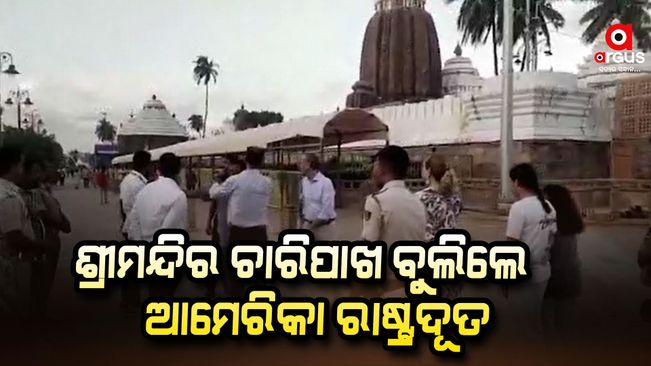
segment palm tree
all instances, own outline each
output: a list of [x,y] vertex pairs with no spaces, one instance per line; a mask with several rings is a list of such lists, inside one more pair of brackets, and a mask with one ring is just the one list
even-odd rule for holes
[[651,9],[651,3],[643,0],[590,0],[595,5],[584,14],[580,20],[581,25],[587,24],[581,38],[587,43],[593,43],[599,36],[604,31],[610,26],[613,20],[618,19],[621,23],[628,24],[632,24],[634,37],[637,39],[638,47],[646,51],[651,50],[651,17],[648,10]]
[[211,81],[216,82],[218,74],[219,65],[215,63],[206,56],[198,56],[194,62],[195,66],[193,70],[194,78],[199,86],[202,82],[205,87],[205,109],[203,119],[204,123],[203,128],[202,137],[205,137],[208,113],[209,95],[209,85]]
[[[551,51],[551,37],[548,25],[552,25],[557,30],[565,25],[565,19],[563,15],[555,9],[547,2],[537,2],[530,8],[531,14],[531,45],[537,48],[539,35],[545,37],[545,45]],[[526,16],[526,0],[515,0],[514,30],[516,42],[520,37],[523,43],[525,40]],[[532,55],[523,54],[523,62]],[[524,71],[525,62],[521,63],[521,71]],[[536,10],[538,10],[537,16],[536,20]],[[537,4],[538,9],[535,8]]]
[[193,114],[187,119],[190,123],[189,125],[190,129],[197,131],[200,135],[204,128],[204,120],[202,116],[201,115]]
[[[501,0],[461,0],[462,2],[457,20],[457,27],[462,33],[462,44],[480,45],[486,43],[489,36],[492,36],[494,71],[495,75],[499,74],[497,49],[498,41],[498,27],[496,23],[498,17],[499,9],[501,9]],[[449,4],[459,0],[445,0]],[[500,25],[499,30],[502,30]]]
[[[498,45],[502,44],[503,12],[502,0],[445,0],[448,4],[458,1],[462,1],[457,21],[457,27],[462,33],[462,44],[481,45],[486,44],[490,35],[492,43],[494,71],[495,75],[499,75],[498,52]],[[549,30],[547,25],[551,24],[557,29],[564,26],[565,18],[548,3],[538,3],[538,22],[531,24],[533,41],[537,44],[537,33],[542,33],[546,38],[547,47],[551,47]],[[526,0],[514,0],[514,42],[524,38],[524,33],[526,21]],[[535,7],[531,7],[532,19],[535,11]]]
[[104,115],[98,122],[96,126],[95,134],[101,142],[107,141],[114,141],[115,137],[117,133],[115,126],[108,121]]

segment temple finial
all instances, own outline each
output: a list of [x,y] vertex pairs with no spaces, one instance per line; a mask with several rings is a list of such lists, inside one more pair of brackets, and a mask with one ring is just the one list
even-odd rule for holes
[[462,50],[459,43],[458,42],[455,48],[454,53],[457,57],[460,57],[462,54]]

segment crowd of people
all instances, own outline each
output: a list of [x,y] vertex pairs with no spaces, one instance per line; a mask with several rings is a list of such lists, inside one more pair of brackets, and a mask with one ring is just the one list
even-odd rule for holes
[[[551,302],[553,326],[562,326],[567,318],[568,299],[576,297],[580,290],[580,279],[577,238],[584,226],[577,206],[567,188],[555,185],[541,188],[534,168],[528,164],[519,164],[510,171],[516,202],[511,206],[505,235],[508,239],[525,242],[530,248],[532,279],[528,283],[508,288],[504,292],[520,311],[518,321],[530,325],[537,333],[543,331],[543,303],[547,297]],[[360,235],[363,240],[391,243],[406,240],[432,242],[440,229],[456,228],[462,205],[459,180],[443,156],[433,153],[425,162],[428,186],[420,192],[412,193],[405,183],[410,163],[408,153],[399,146],[387,146],[375,154],[371,179],[377,189],[365,202],[363,224]],[[263,242],[267,240],[268,224],[267,207],[271,199],[272,182],[258,170],[264,161],[264,149],[248,148],[244,162],[235,159],[218,171],[206,198],[212,201],[205,230],[214,242],[225,248],[232,243]],[[134,154],[134,170],[125,177],[120,188],[121,206],[124,220],[123,231],[126,238],[151,241],[156,230],[163,228],[187,229],[187,198],[175,179],[180,171],[180,160],[172,154],[162,155],[159,162],[161,178],[148,184],[150,157],[145,151]],[[337,237],[334,183],[321,171],[318,155],[305,153],[298,165],[303,176],[300,182],[299,213],[299,227],[311,230],[317,242],[341,239]],[[222,281],[224,294],[232,296],[242,296],[245,286],[227,270]],[[380,291],[386,296],[404,294],[404,284],[391,278]],[[127,285],[123,290],[123,308],[136,309],[139,301]],[[461,296],[463,290],[460,285],[447,285],[442,287],[442,296],[453,298]],[[173,295],[175,285],[161,289],[151,286],[151,295]],[[217,283],[206,285],[206,296],[215,296]]]
[[[299,227],[311,230],[317,242],[342,239],[393,242],[408,240],[428,242],[433,240],[440,229],[458,228],[458,219],[463,207],[459,179],[443,157],[433,152],[425,162],[427,188],[414,194],[405,183],[410,162],[407,152],[399,146],[386,146],[374,156],[371,178],[376,190],[366,199],[360,236],[356,238],[338,238],[334,184],[321,170],[319,158],[314,154],[305,154],[298,165],[301,172],[299,203]],[[535,170],[531,164],[518,164],[510,172],[515,200],[510,209],[505,237],[525,243],[530,248],[531,281],[504,289],[504,296],[518,308],[517,321],[540,335],[544,330],[543,318],[556,330],[567,324],[573,299],[579,295],[581,287],[577,237],[585,229],[581,214],[568,188],[556,185],[541,187]],[[3,147],[0,156],[0,314],[8,314],[19,305],[20,290],[29,289],[30,309],[33,314],[44,315],[60,249],[59,232],[70,232],[70,224],[50,190],[59,178],[58,173],[16,149]],[[233,159],[217,171],[214,182],[203,199],[211,201],[205,230],[215,244],[225,249],[232,243],[266,242],[269,224],[267,209],[272,193],[272,181],[259,170],[264,161],[264,149],[253,147],[247,149],[244,161]],[[133,154],[133,168],[120,182],[121,231],[124,239],[150,242],[160,228],[188,230],[188,197],[178,183],[182,168],[180,159],[170,152],[159,157],[156,172],[149,152],[140,151]],[[139,311],[141,285],[129,282],[122,287],[121,310],[131,313]],[[223,294],[241,297],[246,287],[227,269],[221,281]],[[174,296],[178,283],[151,283],[148,290],[151,297]],[[404,295],[404,284],[393,278],[375,296]],[[462,296],[463,288],[458,285],[445,285],[440,295],[450,298]],[[99,181],[102,203],[108,203],[107,182]],[[207,283],[206,296],[214,298],[218,283]],[[543,302],[549,303],[544,312],[552,315],[543,317]],[[649,265],[647,257],[640,259],[642,265]],[[26,277],[31,279],[28,284],[22,283]],[[32,276],[21,276],[27,270]]]

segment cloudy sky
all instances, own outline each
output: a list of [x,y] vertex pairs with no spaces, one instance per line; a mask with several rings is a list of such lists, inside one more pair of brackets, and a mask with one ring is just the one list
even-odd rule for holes
[[[242,104],[251,109],[271,109],[292,117],[330,111],[342,105],[353,82],[357,80],[362,38],[367,22],[373,13],[373,0],[29,0],[0,0],[0,50],[13,53],[16,66],[23,74],[13,79],[3,76],[0,91],[4,100],[9,89],[20,85],[30,89],[32,98],[49,131],[54,132],[66,151],[75,148],[89,152],[95,142],[93,131],[100,112],[106,111],[111,121],[119,125],[131,111],[137,112],[151,95],[155,93],[180,120],[203,111],[203,89],[195,85],[192,76],[192,60],[201,53],[212,58],[222,66],[217,84],[211,89],[209,127],[217,127]],[[590,49],[577,39],[581,32],[578,20],[587,5],[567,1],[556,6],[567,18],[567,26],[553,37],[554,56],[541,59],[539,68],[573,72]],[[451,56],[458,37],[455,21],[459,5],[445,5],[444,0],[429,0],[427,7],[434,17],[439,35],[443,61]],[[470,56],[484,78],[492,75],[491,45],[474,49],[465,46],[464,54]],[[15,124],[15,108],[9,108],[4,115],[4,123]]]

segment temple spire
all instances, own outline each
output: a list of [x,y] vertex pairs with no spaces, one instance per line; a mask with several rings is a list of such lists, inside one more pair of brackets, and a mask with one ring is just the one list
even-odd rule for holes
[[459,43],[458,42],[454,51],[454,53],[456,57],[460,57],[462,54],[462,48],[461,48]]

